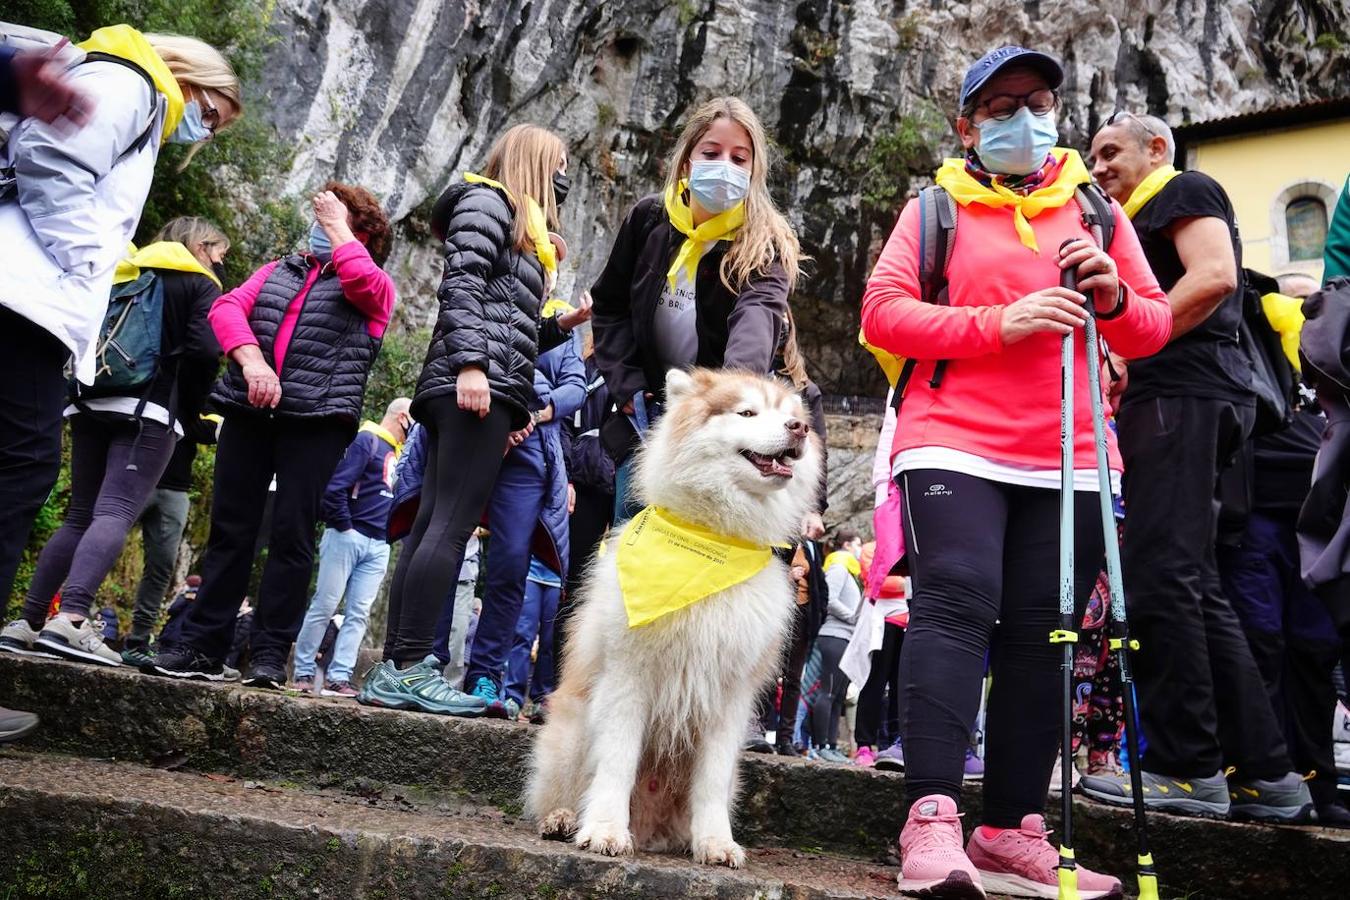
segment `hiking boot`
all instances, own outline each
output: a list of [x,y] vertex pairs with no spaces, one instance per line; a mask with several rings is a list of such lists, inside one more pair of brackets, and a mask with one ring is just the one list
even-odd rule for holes
[[901,742],[897,739],[891,746],[877,753],[875,759],[875,768],[882,771],[903,772],[905,768],[903,752]]
[[162,649],[140,670],[147,674],[165,676],[188,680],[202,680],[218,682],[227,680],[221,664],[189,647],[184,646],[170,649]]
[[359,692],[349,681],[341,680],[340,681],[326,682],[321,690],[321,695],[327,697],[352,698],[356,698]]
[[875,754],[873,750],[870,746],[864,745],[859,747],[854,757],[853,762],[856,766],[867,768],[875,766]]
[[984,774],[984,764],[981,758],[975,752],[973,748],[968,747],[966,751],[963,767],[963,780],[968,781],[977,782],[982,781]]
[[121,657],[124,664],[131,667],[139,669],[153,660],[154,656],[150,649],[148,641],[137,641],[127,640],[121,652]]
[[385,661],[369,673],[358,700],[364,704],[422,711],[435,714],[474,717],[484,715],[486,704],[481,698],[466,694],[451,687],[441,674],[440,665],[434,656],[429,656],[422,662],[403,670],[397,669],[391,661]]
[[243,681],[244,686],[275,690],[281,689],[286,683],[285,665],[269,660],[259,660],[251,663],[249,670]]
[[32,713],[0,707],[0,743],[15,741],[24,738],[38,727],[39,717]]
[[[967,846],[967,855],[978,871],[984,887],[989,892],[1017,897],[1056,899],[1059,895],[1059,852],[1049,841],[1043,817],[1037,813],[1024,816],[1019,829],[996,829],[976,828]],[[1080,900],[1118,899],[1123,897],[1122,885],[1117,878],[1096,873],[1078,864],[1076,869],[1078,893]]]
[[805,754],[803,750],[790,742],[780,741],[775,743],[774,748],[775,754],[793,758],[802,758]]
[[981,900],[986,896],[979,873],[963,848],[960,817],[954,800],[944,795],[929,795],[918,800],[912,807],[899,839],[902,863],[898,886],[900,893],[907,896],[938,898],[945,900]]
[[751,735],[745,742],[742,749],[746,752],[765,754],[772,754],[775,748],[761,735]]
[[818,751],[818,756],[821,760],[832,763],[841,764],[849,764],[849,758],[835,747],[825,747]]
[[298,676],[293,678],[288,689],[305,694],[314,694],[314,680],[313,676]]
[[19,618],[7,624],[0,632],[0,651],[12,653],[18,655],[48,658],[56,658],[54,654],[47,653],[35,648],[35,642],[39,634],[26,620]]
[[1229,784],[1230,817],[1236,820],[1248,820],[1277,823],[1305,823],[1310,821],[1314,805],[1304,777],[1295,772],[1290,772],[1281,778],[1273,780],[1252,779],[1244,780],[1233,779]]
[[[1228,815],[1230,807],[1228,784],[1222,772],[1203,778],[1180,779],[1141,771],[1144,800],[1146,808],[1188,815],[1219,817]],[[1119,775],[1096,775],[1083,777],[1079,785],[1086,796],[1109,804],[1128,806],[1132,804],[1130,775],[1123,773]]]
[[87,617],[77,624],[62,614],[50,618],[36,639],[34,646],[50,650],[64,658],[114,667],[122,667],[122,660],[119,654],[106,646],[102,630],[94,620]]
[[480,676],[469,693],[483,701],[485,715],[492,718],[507,718],[507,711],[498,686],[488,676]]

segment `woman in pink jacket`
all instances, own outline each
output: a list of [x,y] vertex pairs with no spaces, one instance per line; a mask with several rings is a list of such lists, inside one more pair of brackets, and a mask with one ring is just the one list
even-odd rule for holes
[[251,664],[244,683],[274,689],[284,684],[287,659],[304,615],[315,550],[315,530],[323,491],[359,424],[367,379],[393,311],[396,287],[381,267],[389,249],[390,224],[377,199],[365,188],[330,182],[313,199],[314,218],[304,251],[265,265],[240,286],[216,299],[208,317],[229,364],[212,395],[211,404],[225,416],[217,448],[210,533],[202,567],[202,586],[181,629],[182,644],[162,650],[141,668],[148,673],[208,680],[223,680],[223,661],[231,646],[236,616],[245,593],[271,484],[275,480],[267,559],[259,587],[250,640]]
[[[1172,327],[1169,307],[1119,206],[1112,205],[1116,225],[1108,253],[1093,243],[1074,192],[1090,178],[1077,152],[1055,148],[1062,67],[1046,54],[1005,46],[986,55],[967,71],[956,128],[967,156],[946,162],[935,178],[957,204],[946,305],[921,302],[919,202],[908,204],[882,253],[863,297],[862,326],[869,344],[918,362],[900,408],[890,465],[903,497],[904,533],[914,588],[901,668],[901,733],[905,750],[909,816],[901,834],[901,892],[914,896],[985,897],[985,890],[1031,897],[1055,897],[1057,857],[1041,818],[1057,744],[1060,650],[1047,639],[1057,625],[1060,338],[1084,325],[1090,297],[1111,350],[1127,358],[1149,355],[1164,346]],[[1077,342],[1076,584],[1081,616],[1103,557],[1083,341]],[[957,807],[970,725],[976,718],[987,653],[994,673],[987,714],[983,820],[964,849]],[[1119,880],[1078,868],[1082,898],[1120,897]],[[1059,287],[1062,268],[1077,266],[1081,293]],[[1120,459],[1111,437],[1110,464],[1119,473]]]

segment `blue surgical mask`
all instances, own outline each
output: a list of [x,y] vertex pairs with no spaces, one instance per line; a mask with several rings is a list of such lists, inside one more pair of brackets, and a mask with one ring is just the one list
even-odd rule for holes
[[317,257],[322,257],[331,254],[332,250],[331,242],[327,234],[321,225],[316,220],[312,225],[309,235],[309,247],[312,254]]
[[691,164],[688,188],[692,197],[706,210],[714,214],[719,214],[731,209],[743,201],[748,193],[750,182],[750,172],[727,160],[694,160]]
[[1035,114],[1025,105],[1007,120],[989,119],[979,124],[979,139],[977,150],[980,161],[988,172],[1007,175],[1027,175],[1039,169],[1058,140],[1058,129],[1052,112],[1042,116]]
[[196,99],[186,101],[182,116],[178,125],[168,138],[168,142],[188,144],[196,143],[212,138],[212,132],[203,124],[201,106]]

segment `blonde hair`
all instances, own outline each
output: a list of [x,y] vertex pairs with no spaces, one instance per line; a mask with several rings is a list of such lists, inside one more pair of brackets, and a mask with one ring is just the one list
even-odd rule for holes
[[790,291],[795,285],[804,257],[794,230],[776,207],[767,189],[767,173],[769,166],[769,148],[762,124],[748,105],[737,97],[720,97],[705,103],[687,121],[668,161],[666,188],[677,190],[685,176],[695,148],[715,121],[726,117],[743,128],[750,137],[752,156],[750,188],[746,198],[744,223],[722,261],[720,275],[728,289],[734,290],[757,274],[766,271],[775,261],[781,264],[788,276]]
[[809,382],[809,377],[805,367],[805,361],[798,344],[796,334],[795,320],[789,308],[785,315],[784,321],[785,329],[781,353],[783,364],[778,371],[789,379],[797,390],[804,389]]
[[[228,121],[221,122],[218,131],[228,127],[243,113],[242,93],[238,77],[231,65],[221,52],[201,40],[189,36],[167,33],[143,33],[146,39],[177,81],[198,88],[211,90],[225,97],[235,107],[235,116]],[[183,171],[202,147],[202,143],[195,143],[189,149],[176,171]]]
[[[539,204],[551,229],[558,229],[557,208],[554,197],[552,177],[564,161],[565,151],[563,141],[553,132],[535,125],[521,124],[511,128],[499,137],[490,150],[481,174],[504,185],[514,197],[528,195]],[[519,250],[533,249],[534,244],[527,232],[525,210],[517,203],[514,212],[514,244]]]
[[218,227],[206,219],[188,216],[175,218],[164,224],[155,237],[155,241],[164,241],[180,243],[196,256],[196,247],[200,245],[223,245],[227,251],[230,246],[230,240]]

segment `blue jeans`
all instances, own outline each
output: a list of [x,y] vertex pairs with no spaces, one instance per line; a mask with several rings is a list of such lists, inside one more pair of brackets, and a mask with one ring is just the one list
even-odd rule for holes
[[[517,624],[514,643],[508,657],[505,681],[503,686],[505,695],[523,705],[526,680],[530,681],[529,695],[531,700],[538,703],[551,693],[555,685],[553,628],[558,609],[561,591],[559,587],[528,580],[526,584],[524,600]],[[530,653],[537,633],[539,647],[531,678],[530,667]]]
[[296,642],[294,678],[313,677],[315,670],[315,658],[328,625],[345,593],[345,616],[335,644],[332,658],[326,667],[325,680],[330,683],[350,680],[372,607],[388,564],[390,549],[385,541],[368,537],[353,529],[344,531],[328,528],[323,534],[319,549],[320,561],[315,593],[310,603]]
[[637,487],[634,477],[635,453],[616,466],[615,474],[615,505],[613,522],[615,526],[625,523],[641,511],[642,506],[637,497]]

